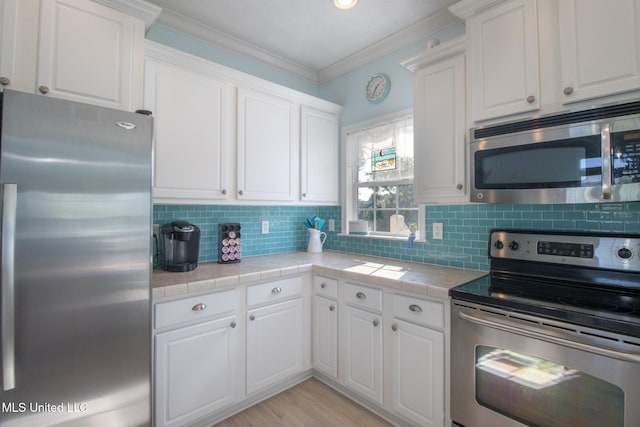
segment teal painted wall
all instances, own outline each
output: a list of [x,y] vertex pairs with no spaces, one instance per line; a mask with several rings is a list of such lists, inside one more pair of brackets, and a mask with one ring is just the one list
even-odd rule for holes
[[311,82],[274,69],[268,66],[234,54],[197,39],[171,30],[165,27],[158,25],[153,25],[147,34],[147,39],[188,53],[248,74],[256,76],[280,85],[286,86],[304,93],[319,97],[320,96],[317,84]]

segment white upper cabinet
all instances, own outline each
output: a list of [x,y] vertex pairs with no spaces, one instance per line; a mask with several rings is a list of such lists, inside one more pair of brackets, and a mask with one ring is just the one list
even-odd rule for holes
[[142,20],[89,0],[42,0],[40,12],[40,28],[37,58],[36,88],[41,93],[61,98],[131,111],[139,108],[142,104],[142,92],[145,24]]
[[426,51],[422,54],[402,63],[406,67],[415,72],[414,79],[414,158],[424,166],[415,169],[414,186],[414,196],[418,203],[459,203],[467,200],[465,164],[465,140],[466,126],[465,117],[466,105],[464,40],[456,39]]
[[559,0],[560,50],[560,60],[562,79],[562,101],[568,103],[640,89],[640,2],[636,0],[617,0],[613,1],[591,0]]
[[238,91],[237,106],[237,198],[243,200],[293,201],[296,197],[299,157],[299,108],[290,100],[252,89],[240,87]]
[[301,192],[300,196],[302,201],[317,202],[327,202],[338,203],[339,197],[338,193],[339,171],[338,148],[338,118],[337,114],[302,105],[301,112]]
[[537,110],[540,106],[538,50],[537,0],[510,0],[472,16],[467,21],[467,29],[470,40],[471,58],[470,66],[472,115],[473,121],[480,121],[497,117]]
[[[145,109],[151,110],[155,118],[155,153],[154,202],[218,200],[226,199],[229,191],[227,185],[228,174],[227,166],[229,162],[228,151],[230,111],[229,98],[230,89],[228,84],[206,72],[206,61],[201,62],[196,58],[174,52],[173,56],[162,55],[161,51],[148,46],[145,64]],[[165,62],[160,56],[170,58],[172,62]]]
[[14,82],[15,68],[16,39],[17,35],[17,22],[18,0],[3,0],[0,4],[0,91],[6,87],[11,88]]

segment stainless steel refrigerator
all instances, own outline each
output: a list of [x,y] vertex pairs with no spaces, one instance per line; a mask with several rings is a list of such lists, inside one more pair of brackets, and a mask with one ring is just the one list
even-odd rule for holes
[[152,118],[148,116],[7,90],[2,94],[0,155],[1,213],[1,309],[2,383],[0,421],[1,427],[63,425],[92,426],[135,426],[151,424],[151,327],[150,323]]

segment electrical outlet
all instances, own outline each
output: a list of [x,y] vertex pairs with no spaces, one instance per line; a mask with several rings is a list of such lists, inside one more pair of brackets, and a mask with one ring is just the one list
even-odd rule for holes
[[329,219],[328,222],[328,230],[331,232],[335,232],[335,220],[333,219]]
[[435,221],[432,225],[432,229],[433,239],[440,240],[444,239],[443,238],[443,223],[435,223]]
[[263,220],[261,224],[261,230],[262,234],[269,234],[269,221],[265,220]]

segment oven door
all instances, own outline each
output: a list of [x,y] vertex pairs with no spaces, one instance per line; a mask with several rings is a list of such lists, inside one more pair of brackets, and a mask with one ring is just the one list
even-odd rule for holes
[[532,426],[628,427],[640,426],[640,340],[530,316],[454,300],[452,310],[451,417],[455,424],[467,427],[506,427],[527,425]]

